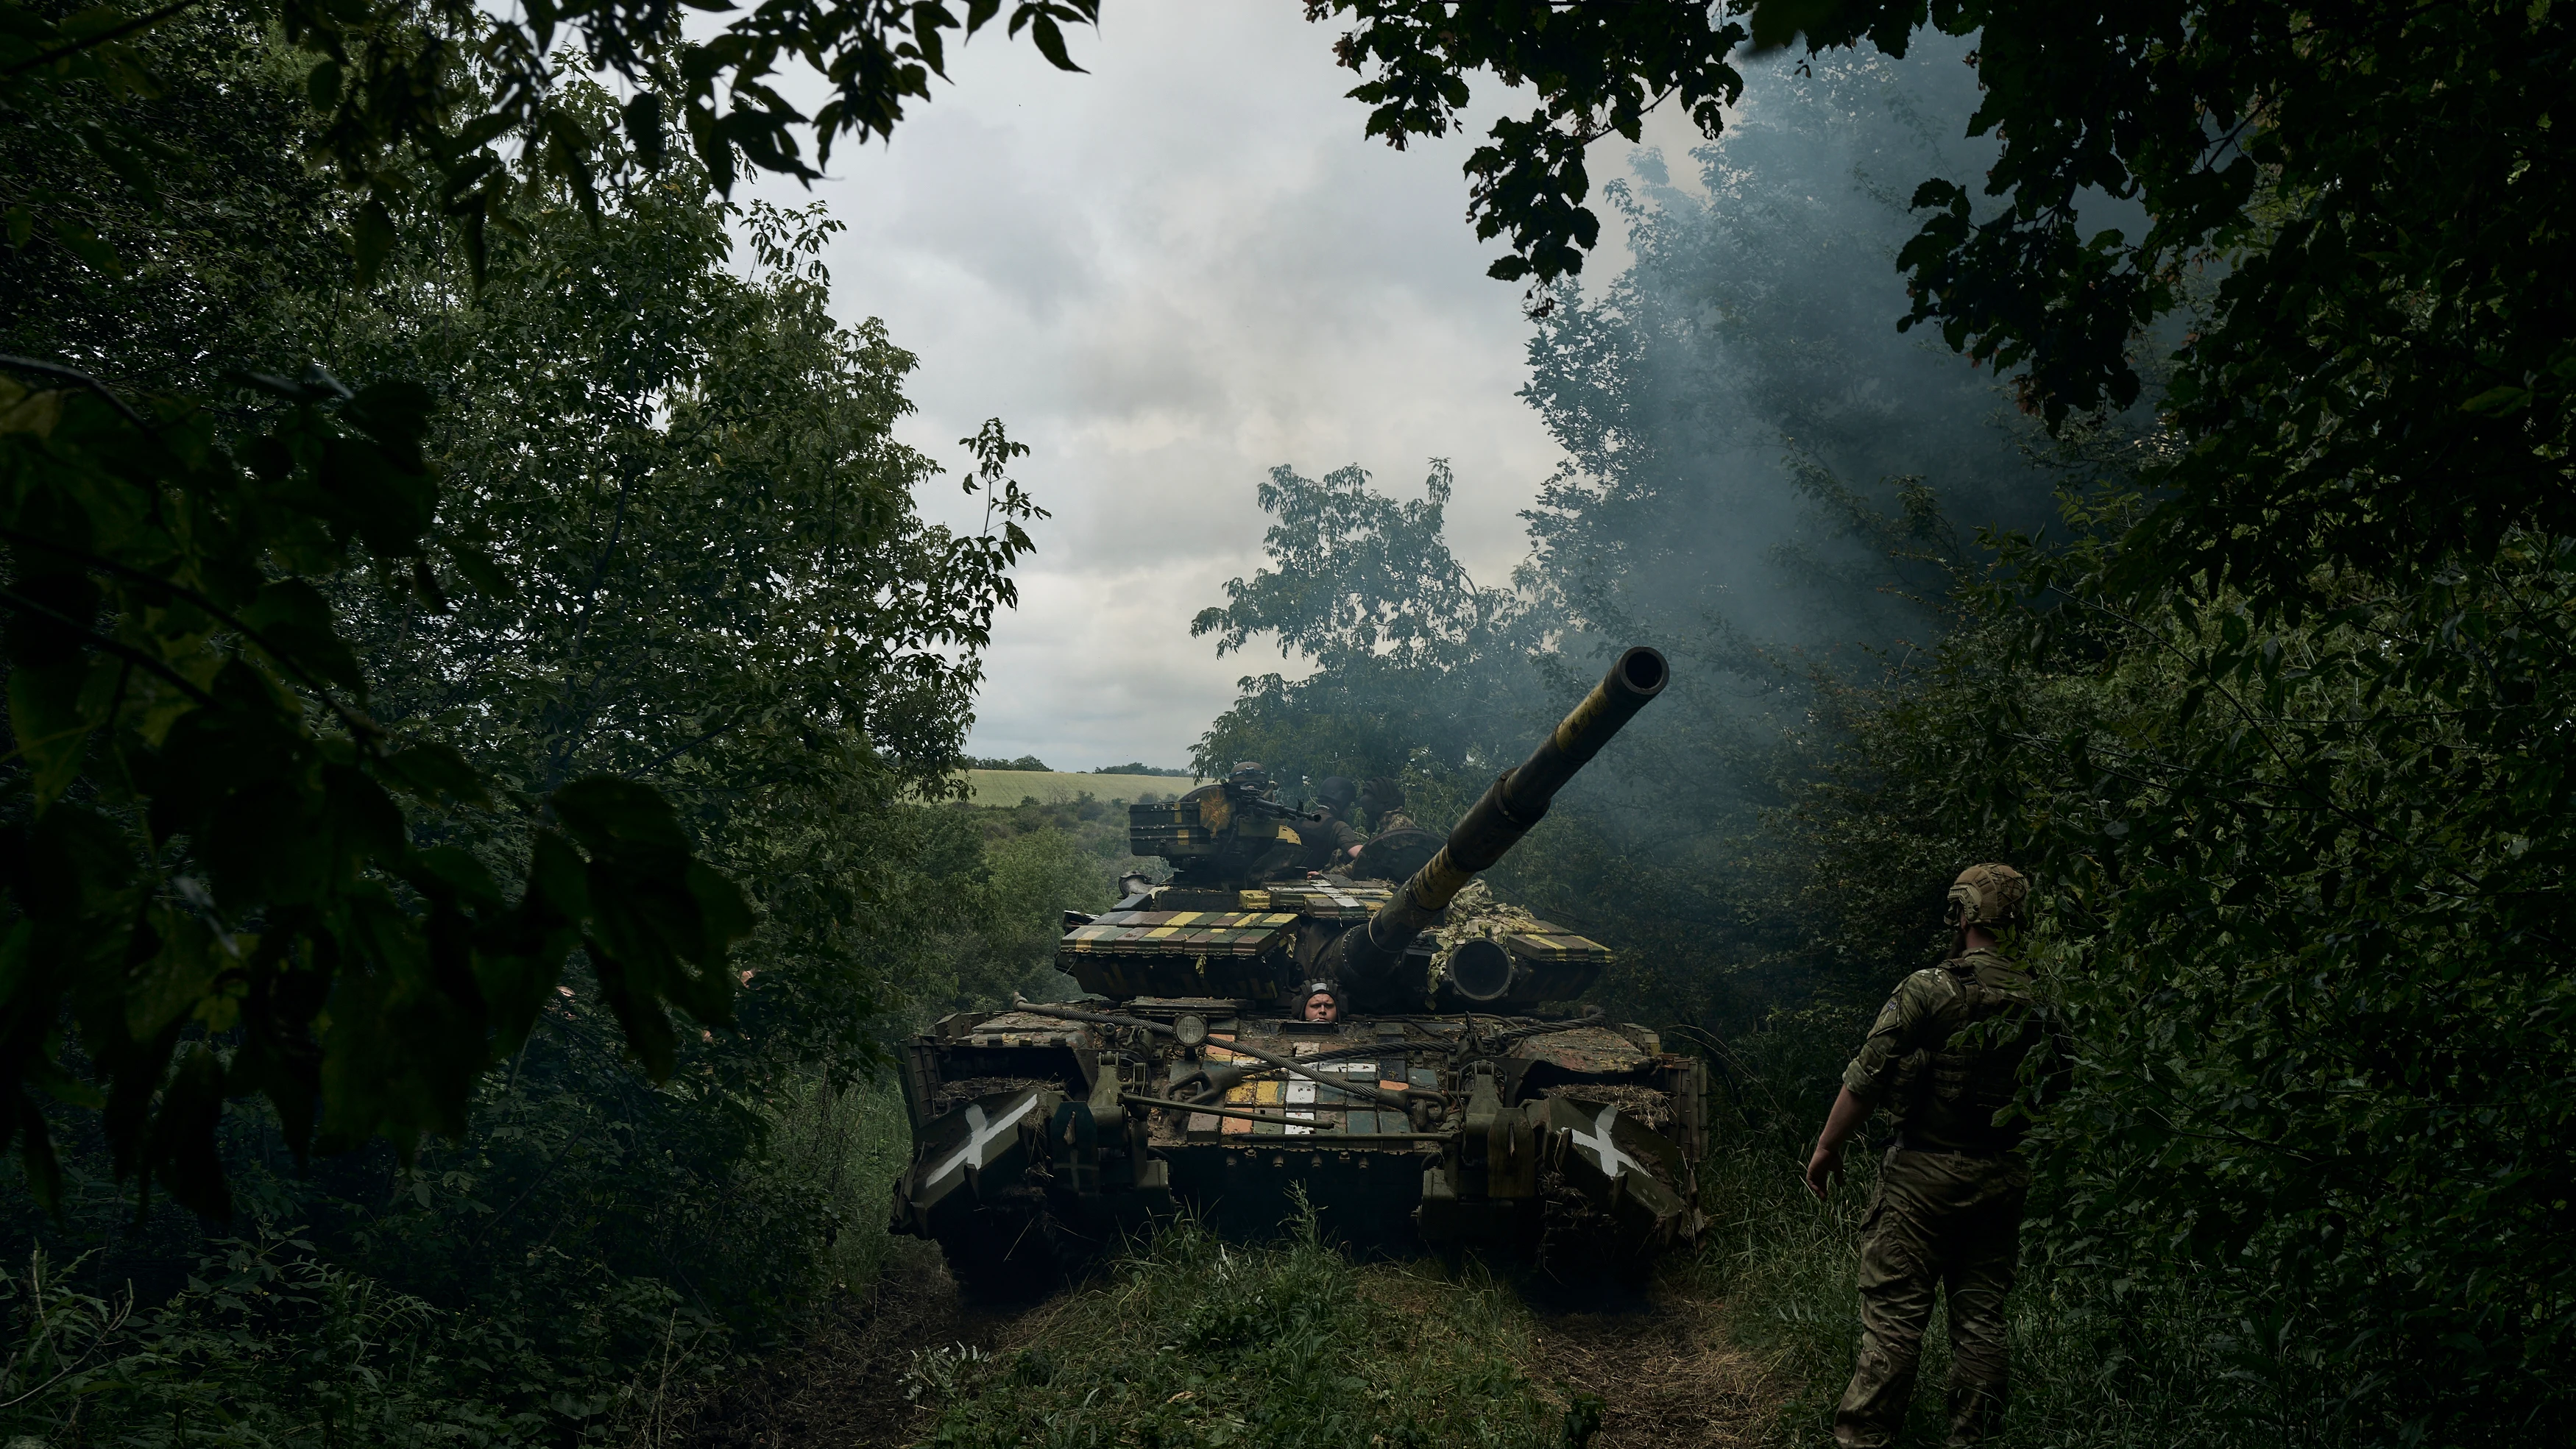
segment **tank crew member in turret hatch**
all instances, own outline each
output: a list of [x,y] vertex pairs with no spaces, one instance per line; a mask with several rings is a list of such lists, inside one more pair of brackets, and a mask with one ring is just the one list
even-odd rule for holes
[[1338,988],[1327,981],[1319,980],[1309,984],[1304,990],[1301,1017],[1306,1022],[1329,1023],[1338,1021],[1341,1013]]
[[1366,819],[1368,834],[1383,834],[1394,829],[1413,827],[1416,823],[1406,809],[1406,794],[1400,782],[1392,777],[1379,776],[1370,778],[1358,791],[1358,803]]
[[1952,1363],[1948,1392],[1949,1446],[1981,1445],[1999,1428],[2007,1394],[2005,1299],[2014,1279],[2030,1172],[2020,1150],[2024,1129],[2019,1118],[1999,1121],[2020,1094],[2024,1063],[2044,1042],[2051,1077],[2061,1077],[2067,1053],[2057,1012],[2032,996],[2030,974],[1999,953],[2002,937],[2025,924],[2028,883],[2014,868],[1988,862],[1963,871],[1948,893],[1946,917],[1955,932],[1951,957],[1941,965],[1915,972],[1897,987],[1852,1063],[1806,1171],[1807,1185],[1821,1198],[1841,1170],[1843,1146],[1876,1106],[1889,1105],[1899,1121],[1896,1141],[1882,1163],[1876,1195],[1863,1224],[1860,1277],[1862,1335],[1855,1372],[1835,1414],[1835,1440],[1853,1449],[1895,1445],[1913,1392],[1921,1345],[1937,1289],[1947,1291]]
[[1323,813],[1323,820],[1312,825],[1300,824],[1299,831],[1311,843],[1305,867],[1318,871],[1338,869],[1356,854],[1366,837],[1348,822],[1347,816],[1358,792],[1356,784],[1347,777],[1331,776],[1320,782],[1316,792],[1316,804]]
[[1371,778],[1359,790],[1359,805],[1368,819],[1368,838],[1358,849],[1350,851],[1345,870],[1354,877],[1404,882],[1431,860],[1444,844],[1443,836],[1420,827],[1407,807],[1406,793],[1398,780],[1384,776]]

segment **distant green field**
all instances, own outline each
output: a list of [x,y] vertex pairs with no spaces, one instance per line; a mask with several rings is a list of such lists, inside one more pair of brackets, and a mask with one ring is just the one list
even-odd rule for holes
[[989,806],[1013,806],[1030,797],[1047,804],[1070,802],[1085,793],[1104,801],[1133,802],[1146,792],[1168,798],[1194,787],[1195,782],[1185,777],[1023,771],[967,770],[974,804]]

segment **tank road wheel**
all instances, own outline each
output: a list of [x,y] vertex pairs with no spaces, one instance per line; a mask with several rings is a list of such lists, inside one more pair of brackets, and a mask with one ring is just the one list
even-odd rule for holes
[[987,1303],[1025,1302],[1042,1297],[1068,1284],[1091,1257],[1093,1245],[1068,1231],[1049,1208],[1042,1184],[1023,1181],[988,1205],[981,1205],[938,1239],[952,1277],[970,1300]]
[[1649,1282],[1658,1256],[1655,1246],[1596,1206],[1582,1190],[1553,1168],[1543,1171],[1540,1183],[1541,1210],[1535,1265],[1545,1276],[1566,1287],[1576,1287],[1609,1281],[1627,1289],[1641,1289]]

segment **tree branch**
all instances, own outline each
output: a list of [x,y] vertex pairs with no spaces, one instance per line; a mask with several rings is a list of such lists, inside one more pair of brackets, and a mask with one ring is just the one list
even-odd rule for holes
[[89,374],[67,366],[8,354],[0,354],[0,367],[54,377],[78,383],[94,392],[138,428],[150,429],[154,426],[146,417],[119,397],[101,381]]
[[39,53],[0,71],[0,78],[12,77],[82,51],[117,40],[152,26],[198,4],[202,0],[172,0],[168,4],[110,29]]
[[0,603],[47,619],[84,638],[103,651],[141,667],[165,680],[202,705],[212,707],[218,703],[211,695],[163,662],[68,618],[59,612],[9,590],[0,589]]

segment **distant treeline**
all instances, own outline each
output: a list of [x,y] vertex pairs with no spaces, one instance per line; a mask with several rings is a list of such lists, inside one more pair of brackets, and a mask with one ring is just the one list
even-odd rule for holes
[[[975,770],[1060,773],[1034,755],[1025,755],[1014,759],[968,757],[963,767]],[[1194,778],[1190,770],[1153,767],[1135,761],[1125,764],[1100,767],[1086,773],[1105,775],[1138,775],[1183,778]]]

